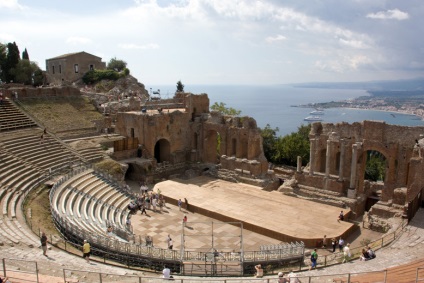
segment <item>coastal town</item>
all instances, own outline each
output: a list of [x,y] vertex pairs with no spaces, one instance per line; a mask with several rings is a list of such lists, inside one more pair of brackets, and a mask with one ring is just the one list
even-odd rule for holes
[[373,110],[378,110],[392,112],[397,112],[410,115],[415,115],[417,119],[424,119],[424,91],[417,90],[415,91],[368,91],[369,95],[347,100],[339,101],[334,101],[322,103],[311,103],[304,105],[300,105],[297,107],[318,108],[353,108]]

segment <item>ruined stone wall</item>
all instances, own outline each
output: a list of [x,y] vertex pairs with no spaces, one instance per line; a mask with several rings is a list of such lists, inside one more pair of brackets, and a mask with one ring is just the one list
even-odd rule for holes
[[132,112],[118,113],[115,128],[116,132],[124,136],[130,137],[134,132],[134,137],[138,138],[139,142],[144,146],[148,155],[147,158],[153,158],[155,146],[159,140],[164,139],[170,143],[170,152],[173,153],[180,151],[184,151],[190,147],[190,128],[187,126],[190,119],[189,114],[178,111],[175,111],[171,113],[145,114],[138,112]]
[[67,86],[62,86],[60,87],[36,87],[38,88],[32,87],[15,87],[3,90],[4,94],[11,98],[14,98],[14,93],[18,93],[18,99],[21,100],[31,98],[44,97],[42,98],[69,96],[75,96],[82,95],[78,88]]
[[[390,207],[395,201],[397,206],[402,207],[398,202],[415,200],[424,187],[424,178],[421,173],[424,169],[421,146],[415,146],[416,142],[424,132],[424,127],[410,127],[390,125],[383,122],[373,121],[364,121],[352,124],[344,123],[333,124],[329,123],[314,123],[309,134],[311,151],[310,157],[309,172],[300,172],[296,175],[296,179],[301,185],[317,187],[317,188],[340,192],[352,199],[356,199],[358,205],[362,205],[364,201],[373,191],[364,179],[368,151],[379,151],[386,159],[386,171],[383,188],[378,210],[382,214],[392,215],[397,213],[381,207]],[[362,207],[350,207],[357,212],[363,211]],[[404,191],[408,192],[403,198],[402,194]],[[424,139],[422,143],[424,149]]]

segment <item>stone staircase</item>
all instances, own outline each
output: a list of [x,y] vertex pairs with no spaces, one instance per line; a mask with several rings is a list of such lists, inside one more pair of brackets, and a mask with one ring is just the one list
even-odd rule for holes
[[0,132],[9,131],[24,128],[36,127],[37,126],[35,122],[25,114],[7,98],[4,98],[2,103],[0,105]]
[[353,200],[346,197],[341,193],[323,189],[302,185],[297,185],[290,190],[292,191],[284,190],[284,194],[305,199],[321,203],[339,207],[343,208]]

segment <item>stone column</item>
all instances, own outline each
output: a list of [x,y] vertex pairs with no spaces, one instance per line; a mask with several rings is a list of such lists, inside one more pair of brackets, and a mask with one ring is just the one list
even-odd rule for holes
[[314,139],[310,139],[310,154],[309,171],[309,175],[313,175],[314,173],[314,168],[315,156],[316,138],[312,138]]
[[300,156],[297,156],[297,173],[301,173],[302,160]]
[[356,197],[356,193],[357,191],[355,187],[356,185],[356,180],[357,162],[358,150],[361,145],[360,143],[357,143],[352,145],[352,155],[351,172],[350,185],[348,191],[347,197],[351,198],[355,198]]
[[343,181],[343,173],[345,154],[345,150],[344,139],[340,139],[340,156],[339,173],[339,181]]
[[326,157],[325,173],[325,177],[328,178],[330,174],[330,170],[331,154],[331,141],[329,140],[327,140]]

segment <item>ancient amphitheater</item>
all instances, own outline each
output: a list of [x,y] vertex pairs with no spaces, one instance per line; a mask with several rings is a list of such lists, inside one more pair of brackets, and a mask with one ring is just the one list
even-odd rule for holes
[[[422,259],[424,248],[424,213],[419,207],[421,202],[422,170],[420,128],[395,127],[377,122],[366,122],[356,125],[335,125],[315,124],[311,132],[311,158],[309,168],[298,167],[290,177],[292,181],[279,186],[283,174],[269,169],[263,154],[261,137],[255,121],[248,117],[226,117],[210,112],[207,95],[177,94],[174,99],[141,103],[132,97],[128,99],[125,113],[109,107],[107,115],[93,122],[93,128],[74,131],[54,129],[36,117],[26,105],[25,100],[38,99],[53,100],[60,96],[72,100],[91,94],[65,87],[40,89],[11,88],[4,91],[6,98],[0,106],[0,195],[2,215],[0,222],[2,273],[14,282],[158,282],[164,265],[171,269],[175,282],[277,282],[277,272],[295,271],[301,282],[418,282],[424,279]],[[381,185],[369,184],[361,177],[364,162],[360,155],[370,149],[376,149],[384,153],[388,160],[388,173],[380,200],[369,209],[366,199],[381,189]],[[167,204],[157,211],[148,210],[147,215],[131,215],[131,226],[126,223],[129,216],[128,204],[136,199],[140,181],[156,192],[160,190]],[[57,233],[48,233],[48,257],[42,255],[39,237],[42,227],[27,202],[44,193],[48,199],[49,218],[57,229]],[[351,241],[352,261],[342,264],[343,253],[322,249],[322,235]],[[121,177],[106,170],[98,163],[109,158],[119,161],[124,169]],[[366,262],[358,260],[364,241],[377,251],[377,258]],[[92,259],[90,264],[80,257],[83,239],[91,243]],[[318,269],[309,271],[309,250],[319,247]],[[86,140],[90,134],[90,139],[104,139],[104,149],[94,143],[78,148],[72,146],[72,142]],[[263,278],[253,278],[254,267],[261,263],[265,273]],[[167,249],[166,235],[173,235],[174,249]],[[344,210],[347,221],[335,221],[340,210]],[[368,210],[369,221],[360,222],[358,217]],[[417,140],[417,144],[403,143],[399,135],[401,131],[406,140]],[[177,205],[178,198],[184,200],[181,210]],[[373,232],[367,226],[386,231]],[[153,243],[147,242],[145,236],[153,237]],[[16,91],[20,100],[12,99]],[[189,218],[185,224],[182,220],[184,215]],[[108,227],[114,228],[112,233],[107,232]]]

